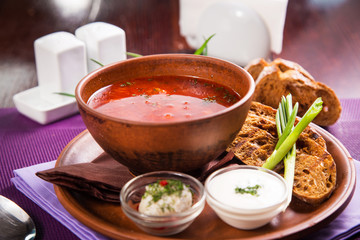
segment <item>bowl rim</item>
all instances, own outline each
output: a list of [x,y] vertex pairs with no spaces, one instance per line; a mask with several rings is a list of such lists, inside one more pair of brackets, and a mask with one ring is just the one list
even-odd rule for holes
[[[136,216],[138,220],[150,222],[171,222],[183,219],[193,215],[205,205],[205,200],[206,196],[205,189],[203,185],[199,180],[192,176],[181,172],[171,171],[156,171],[152,172],[146,173],[137,176],[128,181],[122,188],[120,194],[120,200],[123,212],[128,213],[132,216]],[[182,212],[171,214],[169,215],[155,216],[143,214],[129,206],[125,199],[125,192],[133,183],[141,178],[144,178],[152,176],[156,177],[163,174],[167,174],[170,180],[172,176],[176,176],[188,179],[192,183],[197,186],[200,190],[199,200],[195,203],[188,209]]]
[[[204,186],[206,194],[207,201],[211,207],[214,203],[217,209],[219,209],[223,212],[231,213],[232,215],[236,215],[240,214],[244,215],[261,214],[266,213],[269,211],[274,211],[278,209],[281,205],[285,205],[284,210],[287,205],[287,201],[290,189],[284,178],[280,175],[274,171],[262,167],[246,165],[235,165],[222,168],[210,174],[207,178],[205,182],[205,186]],[[213,196],[209,190],[209,186],[211,181],[217,176],[230,171],[234,170],[238,170],[241,169],[260,170],[265,173],[270,174],[280,180],[284,186],[285,190],[283,195],[278,202],[272,204],[264,207],[251,209],[232,206],[222,202]]]
[[[171,53],[167,54],[156,54],[127,59],[103,66],[86,75],[80,80],[75,89],[75,97],[78,105],[79,105],[87,111],[96,116],[119,123],[131,124],[141,126],[159,126],[175,125],[185,123],[189,123],[196,122],[204,120],[221,116],[227,113],[232,111],[236,108],[242,105],[252,98],[255,90],[255,82],[253,78],[250,73],[240,66],[233,63],[229,61],[214,57],[200,55],[188,54],[181,54],[183,53],[176,54]],[[240,100],[231,106],[224,109],[208,115],[195,118],[196,119],[184,120],[178,120],[166,122],[159,122],[141,121],[131,120],[123,118],[115,117],[103,114],[88,106],[81,96],[80,90],[83,85],[87,84],[90,80],[98,75],[102,72],[112,68],[116,68],[117,66],[127,62],[140,61],[144,60],[145,61],[149,59],[155,59],[153,58],[168,59],[166,58],[175,59],[186,58],[204,60],[215,62],[220,61],[225,63],[232,67],[236,68],[244,74],[249,81],[249,89],[244,96],[242,96]]]

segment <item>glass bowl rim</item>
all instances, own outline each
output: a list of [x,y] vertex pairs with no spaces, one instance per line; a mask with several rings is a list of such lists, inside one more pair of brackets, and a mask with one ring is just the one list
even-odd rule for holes
[[[134,178],[130,180],[125,184],[121,190],[120,194],[120,198],[121,206],[124,211],[132,216],[142,220],[151,222],[151,221],[155,222],[174,221],[185,218],[193,214],[203,206],[204,206],[205,202],[206,195],[204,186],[199,180],[192,176],[181,172],[171,171],[154,171],[139,175]],[[155,177],[163,174],[167,174],[170,180],[172,176],[179,177],[188,179],[190,183],[198,187],[200,191],[199,197],[197,201],[188,209],[182,212],[170,214],[170,215],[157,216],[147,215],[139,212],[129,206],[125,200],[125,194],[128,188],[133,184],[140,179],[143,179],[151,176]],[[150,184],[151,182],[147,183]]]

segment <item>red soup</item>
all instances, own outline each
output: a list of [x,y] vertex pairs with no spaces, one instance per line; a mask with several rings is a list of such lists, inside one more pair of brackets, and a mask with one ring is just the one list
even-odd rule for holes
[[107,115],[123,119],[151,122],[164,122],[194,119],[220,111],[232,105],[240,100],[240,95],[233,90],[220,84],[197,78],[180,76],[160,76],[158,77],[134,79],[126,82],[120,82],[104,87],[93,94],[88,101],[89,106]]

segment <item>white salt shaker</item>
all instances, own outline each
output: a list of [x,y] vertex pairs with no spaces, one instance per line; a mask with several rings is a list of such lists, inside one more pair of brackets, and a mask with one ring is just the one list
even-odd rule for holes
[[76,37],[85,43],[87,51],[87,60],[88,68],[89,72],[90,72],[100,67],[101,66],[93,61],[93,60],[97,61],[104,65],[127,59],[126,58],[126,39],[124,30],[114,25],[108,23],[100,22],[95,22],[83,26],[76,29],[75,33]]
[[87,73],[85,44],[70,33],[66,32],[55,32],[42,37],[38,39],[34,42],[35,58],[38,81],[38,86],[16,94],[12,97],[15,105],[19,112],[33,120],[41,124],[47,124],[78,112],[75,97],[62,96],[56,93],[62,92],[63,93],[74,94],[76,85]]
[[41,95],[42,97],[50,100],[54,98],[54,93],[59,92],[74,94],[76,85],[87,73],[85,45],[82,41],[78,40],[73,34],[66,32],[54,32],[56,33],[49,34],[38,39],[34,43],[36,68],[37,70],[38,84],[41,89]]

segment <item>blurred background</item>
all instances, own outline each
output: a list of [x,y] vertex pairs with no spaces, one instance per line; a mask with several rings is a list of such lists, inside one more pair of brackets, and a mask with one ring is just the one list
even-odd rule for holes
[[[57,31],[67,31],[73,33],[78,27],[94,21],[101,21],[113,24],[123,29],[126,33],[126,39],[127,51],[145,55],[163,53],[193,53],[195,49],[191,48],[180,33],[179,20],[179,0],[25,0],[0,0],[0,107],[14,107],[12,96],[21,91],[37,86],[34,51],[33,43],[38,38]],[[360,0],[288,0],[283,37],[282,51],[278,54],[272,53],[271,58],[279,57],[297,62],[312,74],[316,80],[324,83],[334,89],[339,98],[360,98]]]

